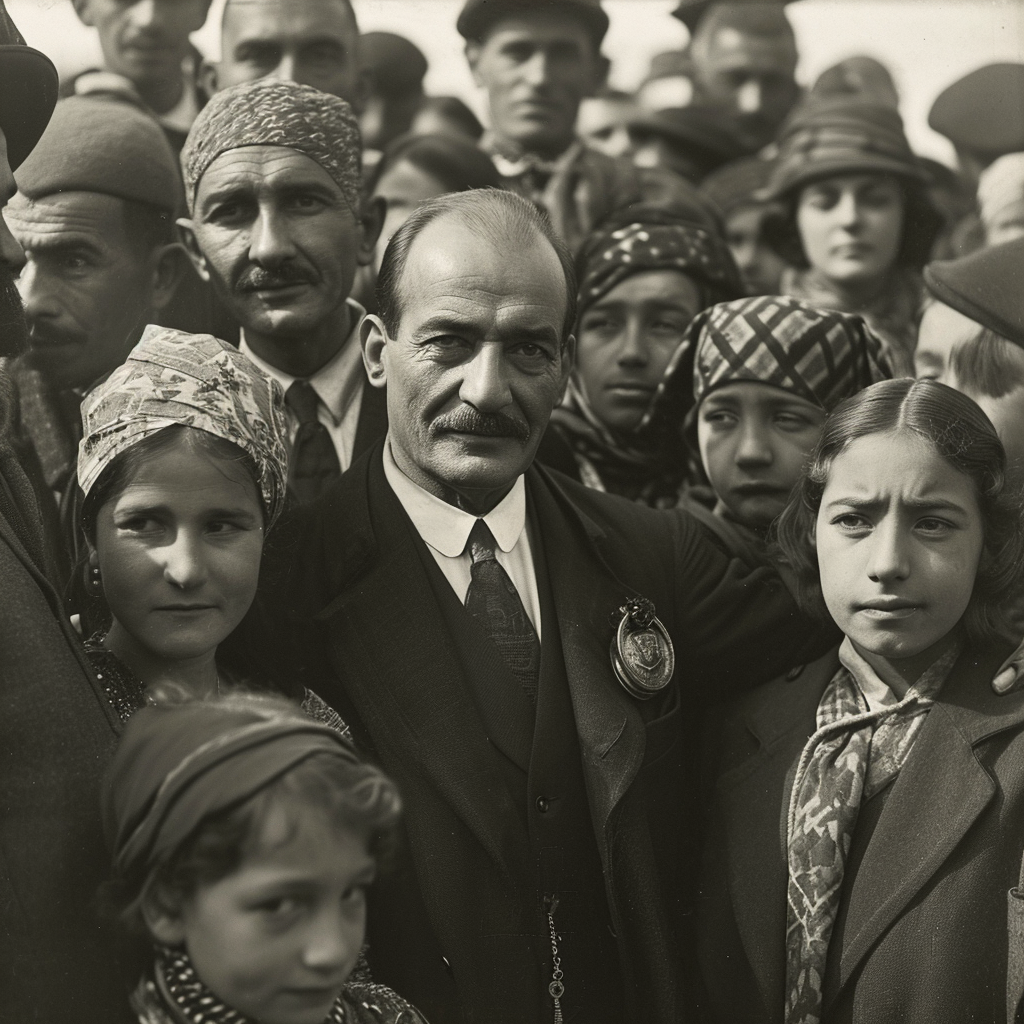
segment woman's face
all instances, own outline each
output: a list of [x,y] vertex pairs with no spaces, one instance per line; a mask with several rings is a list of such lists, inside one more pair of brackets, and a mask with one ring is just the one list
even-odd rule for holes
[[860,286],[881,283],[895,264],[902,240],[905,201],[902,187],[895,176],[883,174],[847,174],[810,183],[801,191],[797,209],[797,225],[807,258],[811,266],[827,279],[841,285]]
[[264,537],[262,505],[254,482],[244,465],[189,446],[183,437],[175,447],[153,455],[140,466],[121,493],[98,509],[95,552],[105,597],[114,618],[108,639],[121,650],[137,650],[147,658],[174,662],[200,657],[216,649],[239,623],[255,597]]
[[793,488],[799,480],[807,456],[818,439],[826,414],[820,407],[795,394],[765,383],[750,381],[737,381],[715,389],[701,403],[698,418],[698,442],[703,465],[717,496],[735,518],[754,529],[765,529],[782,511]]
[[687,326],[701,307],[700,293],[696,284],[682,272],[674,270],[655,270],[637,273],[625,279],[585,311],[581,318],[577,340],[577,377],[597,418],[609,429],[628,431],[635,428],[645,413],[673,355],[681,343]]
[[399,160],[394,166],[384,172],[377,184],[375,195],[384,198],[388,204],[383,227],[377,244],[376,257],[376,267],[378,271],[389,240],[421,202],[443,194],[448,191],[441,181],[406,160]]
[[982,517],[974,483],[940,456],[933,445],[912,432],[899,430],[865,436],[852,442],[832,463],[816,522],[815,538],[823,595],[831,617],[884,679],[887,665],[910,681],[926,668],[941,645],[963,616],[970,600],[983,547]]

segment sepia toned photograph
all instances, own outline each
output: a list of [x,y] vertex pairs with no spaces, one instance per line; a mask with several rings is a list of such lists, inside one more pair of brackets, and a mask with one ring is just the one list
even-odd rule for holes
[[1024,0],[0,0],[0,1024],[1024,1024]]

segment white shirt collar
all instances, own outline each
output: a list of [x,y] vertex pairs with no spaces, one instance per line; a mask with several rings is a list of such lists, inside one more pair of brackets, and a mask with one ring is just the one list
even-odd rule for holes
[[[359,341],[359,326],[367,311],[357,302],[350,298],[345,302],[352,322],[352,327],[349,335],[335,356],[308,378],[320,400],[330,413],[336,425],[340,422],[350,404],[363,385],[365,374],[363,366]],[[277,381],[285,393],[297,378],[270,364],[252,351],[245,338],[244,329],[240,329],[240,341],[239,350],[251,360],[265,373]]]
[[[384,449],[384,469],[387,480],[423,540],[448,558],[457,558],[465,551],[470,533],[478,518],[434,496],[414,482],[399,468],[392,455],[390,437]],[[516,546],[525,527],[526,517],[525,480],[521,474],[517,479],[511,490],[494,509],[482,517],[503,552],[508,553]]]

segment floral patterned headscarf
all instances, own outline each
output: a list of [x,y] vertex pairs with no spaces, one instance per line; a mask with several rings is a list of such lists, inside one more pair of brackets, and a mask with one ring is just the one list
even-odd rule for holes
[[78,481],[86,497],[107,466],[120,454],[168,426],[181,425],[199,429],[237,445],[252,458],[257,468],[259,488],[269,528],[278,517],[285,501],[287,471],[286,424],[281,387],[232,346],[210,335],[194,335],[150,325],[123,365],[87,395],[82,404],[83,438],[78,451]]

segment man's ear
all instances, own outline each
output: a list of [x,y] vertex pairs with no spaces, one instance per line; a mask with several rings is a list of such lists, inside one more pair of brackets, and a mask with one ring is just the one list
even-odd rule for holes
[[93,27],[95,23],[92,15],[90,0],[72,0],[74,10],[80,21],[85,25]]
[[360,341],[364,366],[372,386],[382,388],[386,386],[386,366],[385,351],[388,343],[385,326],[378,316],[367,313],[360,326]]
[[196,271],[204,282],[210,283],[211,277],[207,262],[199,246],[195,233],[193,221],[188,218],[179,218],[176,222],[180,232],[184,248]]
[[177,288],[184,276],[188,272],[189,256],[183,243],[171,243],[157,248],[152,255],[152,287],[151,310],[158,311],[164,309],[173,298]]
[[377,242],[382,231],[387,207],[386,200],[382,197],[376,196],[365,200],[360,218],[362,230],[362,237],[357,256],[357,263],[361,266],[367,266],[374,263]]
[[474,82],[479,87],[484,87],[484,83],[479,74],[478,69],[479,59],[482,48],[480,41],[471,40],[466,43],[464,51]]
[[174,908],[164,895],[155,891],[151,888],[143,895],[140,908],[144,922],[152,938],[164,945],[173,947],[183,945],[185,938],[185,924],[180,910]]
[[560,398],[563,396],[573,369],[575,365],[576,355],[576,339],[574,335],[570,334],[567,338],[561,353],[560,381]]
[[198,82],[200,88],[207,98],[211,98],[218,90],[218,64],[210,61],[203,61],[198,74]]

